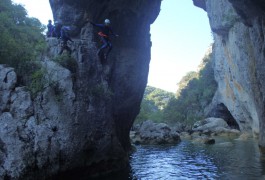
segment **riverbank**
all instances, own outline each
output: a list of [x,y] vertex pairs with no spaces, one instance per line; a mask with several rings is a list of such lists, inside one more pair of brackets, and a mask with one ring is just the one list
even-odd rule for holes
[[171,126],[164,123],[155,123],[149,120],[144,122],[133,130],[130,133],[131,142],[136,145],[159,145],[174,144],[178,144],[182,140],[190,140],[194,142],[208,144],[215,144],[215,139],[219,137],[226,137],[241,140],[246,140],[253,137],[253,135],[247,132],[241,132],[240,130],[229,127],[227,123],[223,119],[219,118],[208,118],[204,120],[195,123],[192,129],[186,131],[182,131],[178,126]]

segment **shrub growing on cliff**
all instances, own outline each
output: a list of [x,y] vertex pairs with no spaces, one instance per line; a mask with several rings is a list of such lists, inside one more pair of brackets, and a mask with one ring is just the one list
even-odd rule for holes
[[47,83],[44,75],[46,74],[45,70],[41,68],[40,64],[33,62],[31,65],[29,62],[25,64],[32,67],[30,68],[25,68],[28,69],[28,70],[27,74],[23,76],[23,81],[25,81],[27,85],[28,90],[30,91],[32,96],[34,97],[45,88],[45,84]]
[[44,26],[40,23],[38,19],[28,17],[26,11],[22,5],[12,4],[12,0],[1,0],[0,3],[0,51],[0,64],[6,64],[15,68],[19,78],[19,82],[25,84],[25,79],[29,79],[24,76],[32,76],[27,72],[32,72],[32,68],[34,68],[37,66],[32,65],[32,62],[36,60],[41,54],[45,47],[45,43],[44,36],[41,34],[44,30]]
[[77,67],[77,63],[75,59],[71,57],[70,57],[67,55],[62,55],[55,57],[53,60],[53,61],[58,63],[65,68],[66,68],[72,72],[73,74],[76,73]]

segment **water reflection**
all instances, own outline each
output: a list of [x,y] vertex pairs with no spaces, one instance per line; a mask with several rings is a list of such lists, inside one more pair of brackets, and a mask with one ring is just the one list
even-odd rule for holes
[[243,142],[235,140],[227,143],[218,142],[214,145],[207,145],[193,144],[189,142],[182,142],[176,146],[161,147],[153,146],[137,146],[138,151],[132,155],[131,161],[132,173],[134,179],[262,179],[265,171],[265,158],[261,159],[256,142],[252,140]]
[[137,180],[135,179],[144,180],[192,180],[205,179],[214,180],[219,179],[232,180],[236,179],[245,180],[256,180],[265,179],[265,156],[261,156],[258,149],[257,142],[254,140],[243,141],[216,139],[216,144],[210,145],[194,144],[188,141],[184,141],[175,146],[137,146],[137,151],[131,156],[129,168],[118,173],[99,178],[101,180],[125,180],[130,179]]

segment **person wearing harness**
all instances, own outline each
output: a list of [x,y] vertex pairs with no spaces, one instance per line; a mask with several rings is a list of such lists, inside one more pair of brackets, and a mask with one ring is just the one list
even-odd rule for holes
[[67,26],[63,26],[61,29],[61,33],[60,38],[62,41],[61,45],[61,49],[59,53],[61,55],[65,49],[67,51],[69,56],[71,55],[72,51],[71,49],[67,44],[68,41],[73,42],[68,33],[68,32],[70,29],[71,28]]
[[102,50],[106,48],[108,48],[108,50],[106,54],[105,53],[104,57],[106,60],[109,54],[112,49],[112,45],[109,37],[111,35],[118,37],[118,35],[113,33],[112,28],[110,26],[110,21],[109,19],[105,19],[104,24],[96,24],[88,20],[87,21],[94,26],[99,28],[101,30],[98,33],[99,37],[100,35],[101,40],[103,43],[103,44],[97,52],[98,57],[100,55]]

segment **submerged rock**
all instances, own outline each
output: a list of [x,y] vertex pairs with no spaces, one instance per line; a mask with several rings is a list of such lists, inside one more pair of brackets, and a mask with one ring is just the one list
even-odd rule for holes
[[247,133],[243,133],[235,140],[240,140],[245,141],[251,138],[253,138],[253,136],[251,134]]
[[167,124],[163,123],[155,123],[149,120],[144,122],[143,122],[138,131],[133,133],[135,134],[132,136],[131,137],[132,142],[135,144],[155,145],[168,144],[175,144],[179,142],[180,142],[180,138],[179,134],[175,131],[172,130]]
[[215,144],[215,139],[209,137],[201,136],[202,137],[198,137],[192,140],[193,143],[197,143],[208,144]]

